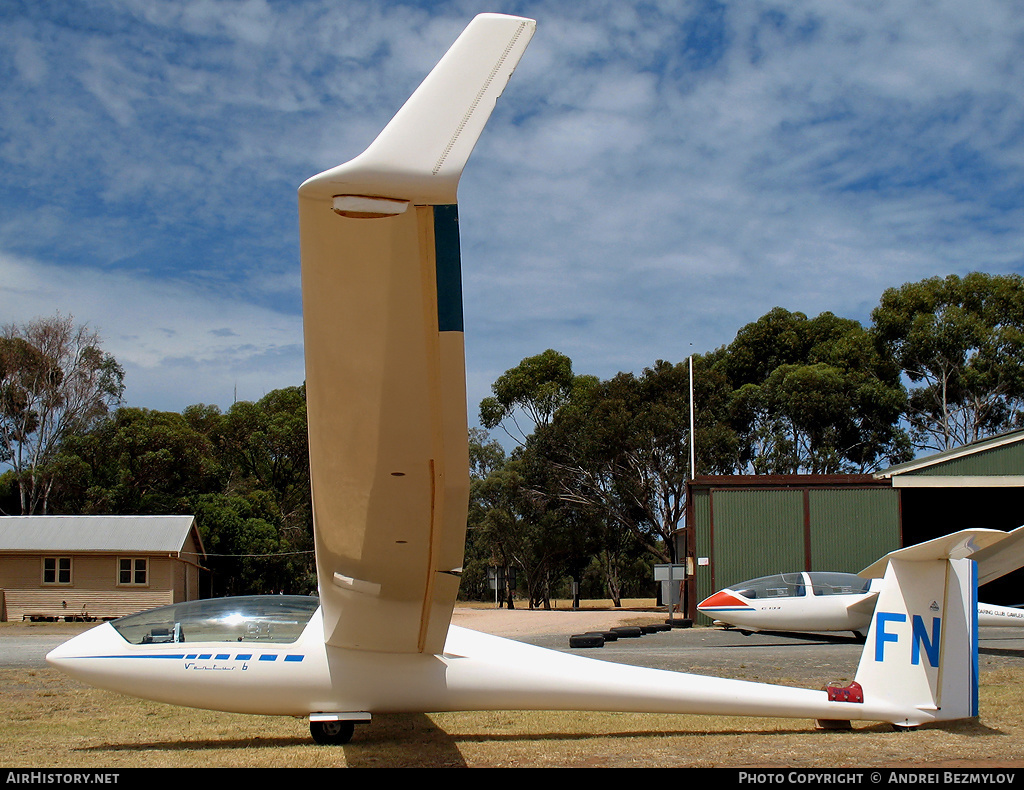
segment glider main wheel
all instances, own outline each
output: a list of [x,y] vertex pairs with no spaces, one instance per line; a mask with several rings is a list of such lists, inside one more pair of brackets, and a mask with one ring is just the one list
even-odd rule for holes
[[312,738],[319,745],[342,745],[349,742],[354,732],[354,723],[350,721],[311,721],[309,726]]

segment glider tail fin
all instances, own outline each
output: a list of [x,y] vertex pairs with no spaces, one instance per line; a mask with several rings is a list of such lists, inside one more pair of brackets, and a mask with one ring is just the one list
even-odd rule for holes
[[972,717],[978,714],[977,568],[975,562],[967,558],[913,556],[912,548],[889,555],[880,592],[855,680],[864,696],[864,702],[878,706],[892,706],[893,715],[888,719],[899,726],[914,726],[930,721],[941,721]]

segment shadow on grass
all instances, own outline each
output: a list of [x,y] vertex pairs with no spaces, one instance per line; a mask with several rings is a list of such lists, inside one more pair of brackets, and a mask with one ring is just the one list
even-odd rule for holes
[[[464,726],[449,734],[425,714],[390,714],[375,717],[370,724],[357,726],[352,742],[343,746],[316,746],[310,738],[298,736],[277,736],[190,740],[166,740],[95,745],[72,750],[93,753],[124,753],[162,751],[168,753],[193,753],[296,748],[315,750],[341,750],[346,767],[468,767],[460,747],[465,744],[493,744],[497,745],[536,744],[540,752],[556,753],[559,743],[634,741],[657,741],[668,738],[688,740],[715,737],[763,741],[766,747],[778,739],[790,736],[847,737],[852,738],[872,734],[885,734],[897,739],[908,738],[907,745],[913,745],[913,731],[896,732],[891,725],[879,723],[858,724],[851,730],[817,730],[804,726],[769,729],[745,727],[739,721],[736,727],[713,726],[688,729],[617,728],[613,731],[589,732],[581,728],[576,731],[529,731],[529,718],[524,716],[522,727],[510,732],[468,731]],[[975,720],[922,725],[918,730],[941,730],[969,738],[1002,736],[1007,734]]]
[[311,742],[306,739],[295,737],[257,737],[255,738],[222,739],[142,741],[129,743],[106,743],[89,746],[74,747],[69,751],[92,752],[175,751],[199,751],[208,750],[278,748],[304,745]]
[[1005,657],[1009,657],[1024,658],[1024,650],[1020,649],[995,647],[980,647],[978,652],[983,655],[987,655]]
[[286,748],[308,748],[312,750],[343,750],[346,767],[399,767],[408,766],[465,767],[466,763],[457,745],[462,738],[451,737],[425,714],[391,714],[376,716],[370,724],[357,726],[352,741],[344,746],[319,746],[309,737],[284,735],[244,737],[138,741],[129,743],[107,743],[81,747],[70,751],[97,753],[165,752],[170,753],[222,752],[236,750],[276,750]]
[[[666,737],[687,738],[701,738],[709,736],[746,738],[755,737],[777,738],[782,736],[805,735],[828,737],[838,734],[855,737],[859,734],[877,733],[898,735],[912,732],[916,729],[898,729],[887,723],[873,723],[866,725],[856,725],[850,729],[817,729],[809,727],[766,729],[751,729],[738,726],[734,728],[712,729],[697,728],[688,730],[627,730],[603,732],[599,734],[580,732],[518,733],[492,734],[462,734],[454,737],[460,742],[516,741],[579,740],[635,738],[662,738]],[[967,736],[982,737],[1007,735],[1003,731],[989,727],[976,720],[963,720],[952,722],[920,725],[916,730],[942,730]]]

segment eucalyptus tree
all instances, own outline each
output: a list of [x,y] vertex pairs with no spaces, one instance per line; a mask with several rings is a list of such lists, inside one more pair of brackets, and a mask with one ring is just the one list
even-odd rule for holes
[[506,585],[500,590],[499,598],[510,608],[514,608],[513,596],[516,591],[510,581],[512,574],[507,572],[511,569],[518,571],[517,582],[525,586],[531,609],[538,599],[543,599],[544,582],[550,577],[549,562],[551,558],[542,518],[535,510],[516,461],[491,470],[486,477],[476,480],[472,485],[468,526],[475,552],[487,565],[502,570]]
[[123,407],[90,431],[70,437],[65,441],[60,454],[60,468],[79,471],[77,475],[64,477],[59,491],[61,511],[67,513],[108,514],[190,514],[194,498],[203,494],[221,491],[226,481],[226,471],[220,462],[214,443],[205,435],[191,426],[183,414],[130,407]]
[[124,371],[112,356],[103,351],[98,333],[84,325],[75,325],[73,317],[59,315],[35,319],[23,325],[10,324],[0,329],[0,460],[10,466],[16,476],[21,514],[48,513],[50,495],[56,480],[53,466],[62,442],[69,436],[89,430],[119,402],[124,390]]
[[[494,487],[488,481],[491,474],[502,469],[507,460],[504,448],[496,441],[492,440],[486,430],[474,427],[469,429],[469,460],[470,482],[465,553],[462,573],[460,579],[460,597],[472,599],[483,599],[489,595],[489,568],[508,565],[509,559],[502,554],[500,546],[492,545],[492,535],[488,533],[491,524],[486,521],[491,508],[497,506]],[[499,592],[501,600],[511,602],[513,590],[507,587]],[[493,597],[499,598],[497,589]]]
[[207,567],[212,570],[212,590],[215,595],[271,594],[276,593],[307,594],[316,588],[309,574],[303,572],[302,555],[284,537],[273,516],[273,505],[267,502],[267,492],[250,492],[245,496],[217,493],[202,494],[191,499],[190,508],[194,515],[207,553]]
[[62,471],[57,493],[60,512],[133,514],[178,513],[195,515],[208,555],[208,567],[213,571],[214,587],[220,593],[293,591],[303,593],[315,588],[304,389],[300,386],[271,391],[257,402],[237,402],[225,413],[215,406],[198,403],[178,413],[123,407],[87,432],[67,438],[54,466]]
[[976,272],[963,276],[934,277],[886,290],[872,314],[873,332],[881,348],[895,359],[912,385],[905,416],[917,449],[939,451],[1024,425],[1024,291],[1024,280],[1018,275],[992,275]]
[[304,534],[311,540],[312,520],[305,390],[304,385],[273,390],[256,402],[240,401],[233,404],[225,414],[214,438],[230,471],[228,492],[266,491],[271,495],[282,529],[294,533],[293,539],[302,543],[300,536]]
[[[610,528],[630,531],[644,549],[663,561],[672,561],[673,535],[680,526],[685,512],[685,485],[689,475],[689,382],[687,366],[660,361],[639,376],[625,372],[582,391],[579,397],[562,407],[548,426],[537,433],[536,452],[549,460],[555,472],[555,495],[563,501],[599,515]],[[605,540],[605,545],[622,544]]]
[[[504,537],[500,552],[523,573],[531,605],[547,605],[552,587],[564,574],[579,582],[589,561],[589,520],[580,514],[561,507],[558,498],[550,496],[546,489],[552,471],[546,456],[537,453],[532,445],[535,434],[548,426],[557,411],[597,382],[596,377],[573,374],[571,358],[551,349],[527,358],[498,378],[492,386],[492,395],[480,403],[480,423],[488,429],[500,427],[517,443],[512,462],[499,473],[506,499],[504,508],[494,508],[488,523],[491,535],[500,536],[516,531],[515,541]],[[519,548],[513,554],[508,549],[514,542]]]
[[289,590],[300,592],[315,588],[315,570],[305,387],[301,385],[273,390],[256,402],[238,401],[226,411],[213,439],[217,444],[221,461],[227,471],[227,479],[222,490],[224,506],[239,511],[232,501],[240,497],[246,503],[241,512],[248,510],[245,523],[256,527],[251,536],[266,535],[262,521],[273,528],[274,542],[265,537],[251,550],[265,555],[261,561],[269,573],[272,568],[281,579],[290,579]]
[[548,424],[557,410],[570,399],[579,387],[586,386],[593,381],[593,377],[578,376],[573,373],[571,358],[550,349],[538,355],[524,359],[515,367],[502,374],[492,385],[492,395],[480,402],[480,423],[489,430],[499,426],[521,447],[535,429]]
[[909,440],[898,424],[907,399],[897,365],[876,346],[870,333],[857,322],[825,312],[810,320],[803,314],[776,308],[758,320],[740,329],[734,341],[719,354],[715,366],[728,378],[733,388],[732,422],[740,443],[736,470],[761,474],[862,472],[911,458]]

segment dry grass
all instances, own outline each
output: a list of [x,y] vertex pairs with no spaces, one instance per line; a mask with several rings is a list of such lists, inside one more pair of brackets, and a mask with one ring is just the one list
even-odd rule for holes
[[391,767],[408,766],[443,767],[560,766],[574,767],[689,766],[949,766],[1024,767],[1024,708],[1019,695],[1024,669],[995,669],[982,673],[982,718],[898,734],[885,725],[858,725],[853,732],[814,730],[811,721],[795,720],[628,714],[579,714],[499,712],[376,716],[371,724],[357,729],[353,743],[343,747],[319,747],[310,742],[305,720],[226,714],[185,709],[129,698],[84,686],[53,670],[0,670],[0,703],[5,713],[0,723],[0,766],[21,768],[240,767]]

